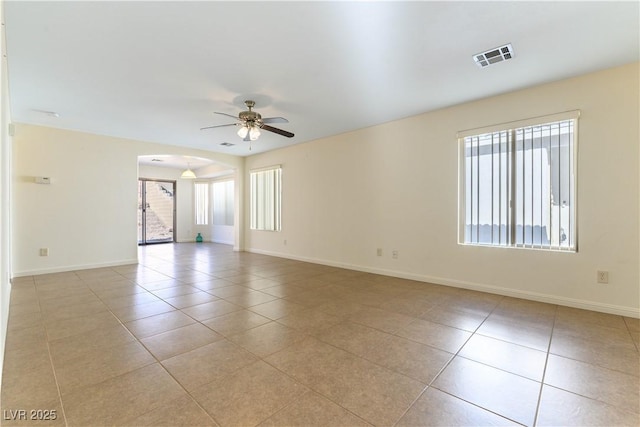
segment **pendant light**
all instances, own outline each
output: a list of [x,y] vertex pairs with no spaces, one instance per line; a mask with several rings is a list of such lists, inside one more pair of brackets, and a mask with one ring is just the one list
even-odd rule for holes
[[196,177],[195,173],[190,169],[190,165],[188,162],[188,168],[182,173],[180,178],[183,179],[195,179]]

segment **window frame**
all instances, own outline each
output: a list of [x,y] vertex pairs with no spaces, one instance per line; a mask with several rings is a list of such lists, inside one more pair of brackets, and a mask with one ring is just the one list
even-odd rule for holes
[[[578,189],[579,182],[578,175],[578,142],[580,109],[548,115],[461,131],[457,133],[458,147],[458,244],[467,246],[520,249],[528,249],[557,252],[577,253],[579,248],[578,235]],[[470,137],[479,137],[489,134],[505,132],[510,135],[508,144],[513,144],[514,151],[509,153],[509,165],[513,166],[508,171],[507,181],[514,184],[522,171],[518,171],[518,164],[514,167],[518,141],[515,136],[519,130],[539,126],[571,121],[573,126],[570,150],[572,157],[569,164],[573,169],[573,175],[569,174],[569,184],[572,206],[569,222],[570,230],[570,241],[573,245],[564,247],[560,244],[556,245],[529,242],[518,242],[518,237],[514,233],[518,223],[516,217],[518,194],[519,190],[512,185],[507,191],[507,200],[506,205],[498,205],[501,210],[506,208],[508,219],[507,226],[511,227],[510,236],[506,244],[496,243],[494,238],[491,243],[466,241],[466,232],[467,228],[466,219],[467,209],[466,176],[466,139]],[[527,227],[524,220],[523,227]],[[537,225],[532,221],[532,226]]]

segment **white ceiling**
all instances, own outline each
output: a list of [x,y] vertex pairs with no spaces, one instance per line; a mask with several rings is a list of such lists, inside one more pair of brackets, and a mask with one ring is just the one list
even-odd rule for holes
[[[10,90],[13,121],[36,124],[222,152],[244,156],[374,125],[443,107],[639,60],[639,2],[176,2],[42,2],[4,1]],[[266,132],[249,149],[231,127],[201,131],[200,127],[233,122],[212,112],[217,111],[237,115],[246,99],[256,100],[255,110],[265,117],[285,116],[290,123],[274,125],[297,135],[291,139]],[[516,52],[513,60],[482,69],[473,64],[472,55],[510,42]],[[234,143],[232,148],[219,145],[224,142]],[[58,112],[57,118],[42,112]]]

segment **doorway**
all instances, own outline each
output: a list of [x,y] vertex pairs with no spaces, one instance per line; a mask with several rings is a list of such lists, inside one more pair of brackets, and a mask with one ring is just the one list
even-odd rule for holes
[[144,179],[139,179],[138,192],[138,245],[175,242],[176,208],[176,181]]

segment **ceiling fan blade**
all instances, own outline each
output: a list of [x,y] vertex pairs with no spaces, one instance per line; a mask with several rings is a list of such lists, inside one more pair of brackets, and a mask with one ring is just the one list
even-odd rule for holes
[[227,116],[236,120],[239,120],[238,116],[234,116],[226,113],[218,112],[214,112],[214,114],[217,114]]
[[204,130],[209,129],[221,127],[232,126],[236,126],[236,123],[233,123],[231,124],[217,125],[205,127],[204,127],[199,130]]
[[294,135],[293,133],[280,129],[272,127],[268,125],[264,125],[260,127],[262,128],[261,129],[276,133],[289,138],[293,137]]
[[268,118],[263,118],[262,121],[264,123],[288,123],[290,122],[286,119],[282,117],[272,117]]

